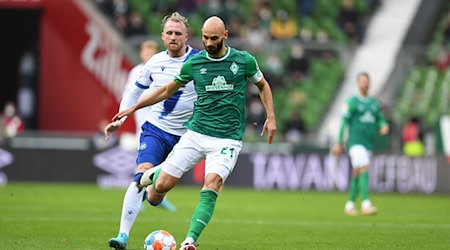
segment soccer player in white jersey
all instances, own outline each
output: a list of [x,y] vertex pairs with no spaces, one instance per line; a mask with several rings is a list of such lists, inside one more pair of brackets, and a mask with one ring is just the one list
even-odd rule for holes
[[254,57],[245,51],[240,51],[225,45],[228,33],[222,20],[216,16],[212,16],[205,21],[202,28],[202,39],[205,49],[188,59],[183,65],[179,74],[165,85],[155,90],[131,107],[116,114],[112,119],[119,121],[124,117],[132,114],[138,109],[145,106],[156,105],[193,80],[198,97],[194,105],[194,112],[186,125],[188,129],[163,163],[154,168],[147,170],[139,181],[140,186],[147,186],[149,204],[156,205],[162,201],[166,193],[173,188],[184,174],[191,169],[200,161],[205,159],[205,178],[198,204],[193,213],[188,231],[185,239],[181,244],[180,250],[195,250],[197,241],[204,229],[210,221],[214,212],[217,198],[220,190],[227,178],[232,173],[242,146],[242,140],[246,122],[245,107],[247,84],[254,84],[258,88],[260,97],[266,112],[266,118],[261,135],[268,133],[267,143],[272,143],[275,135],[276,125],[271,88],[260,70]]
[[[186,130],[183,124],[190,118],[193,108],[193,104],[197,97],[193,84],[189,83],[172,94],[168,99],[151,107],[146,116],[147,121],[143,124],[138,152],[136,173],[125,194],[122,210],[118,237],[109,239],[109,246],[116,249],[126,249],[130,231],[139,212],[145,191],[137,186],[138,182],[145,171],[159,164],[164,160]],[[184,61],[198,52],[187,44],[188,36],[187,19],[176,12],[165,17],[162,22],[163,30],[161,36],[164,46],[168,49],[152,56],[145,64],[141,70],[137,80],[124,97],[121,102],[119,110],[125,109],[136,103],[144,91],[150,87],[156,88],[171,80],[179,71]],[[119,129],[125,119],[113,121],[104,128],[106,140],[110,134]]]
[[[145,40],[140,45],[139,55],[142,62],[133,67],[128,73],[127,82],[123,93],[122,98],[124,98],[130,90],[134,87],[137,80],[141,71],[145,64],[154,54],[158,53],[158,43],[153,40]],[[138,143],[139,145],[139,137],[141,130],[141,126],[147,121],[146,117],[147,113],[150,108],[146,108],[140,110],[134,114],[134,117],[136,126],[136,130],[135,130]],[[148,94],[151,90],[151,88],[147,88],[142,95]]]

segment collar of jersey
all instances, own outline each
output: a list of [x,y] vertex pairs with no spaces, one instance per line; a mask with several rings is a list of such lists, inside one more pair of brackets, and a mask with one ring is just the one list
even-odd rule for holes
[[206,56],[209,60],[214,61],[219,61],[223,60],[228,57],[231,51],[230,47],[228,46],[226,46],[226,48],[227,50],[225,55],[219,58],[214,58],[210,57],[208,53],[206,51]]

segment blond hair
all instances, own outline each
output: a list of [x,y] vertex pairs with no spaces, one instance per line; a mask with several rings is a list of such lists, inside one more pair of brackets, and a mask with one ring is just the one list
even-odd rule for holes
[[187,29],[188,27],[188,19],[182,15],[178,12],[172,12],[174,13],[165,16],[162,21],[162,28],[164,29],[165,24],[169,21],[178,22],[183,23]]

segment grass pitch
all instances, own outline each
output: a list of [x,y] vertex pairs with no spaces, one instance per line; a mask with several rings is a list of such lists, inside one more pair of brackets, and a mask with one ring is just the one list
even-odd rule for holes
[[[379,207],[379,215],[349,217],[342,213],[347,194],[338,192],[264,191],[226,187],[219,196],[214,216],[198,241],[198,249],[209,250],[247,249],[251,250],[292,249],[450,249],[450,195],[391,194],[373,193],[371,197],[374,204]],[[34,183],[12,183],[0,188],[0,249],[108,249],[107,241],[111,237],[115,237],[118,231],[122,201],[125,190],[119,189],[103,190],[92,184]],[[163,209],[147,206],[141,211],[130,236],[128,250],[143,249],[143,241],[147,234],[156,229],[165,229],[174,235],[178,243],[183,240],[189,224],[191,214],[197,203],[199,187],[179,186],[170,192],[168,197],[177,207],[177,212],[170,212]]]

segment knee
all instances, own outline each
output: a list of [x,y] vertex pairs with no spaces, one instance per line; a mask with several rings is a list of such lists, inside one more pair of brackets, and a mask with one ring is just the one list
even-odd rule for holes
[[169,191],[175,186],[178,181],[178,179],[169,175],[162,171],[161,171],[160,175],[159,175],[154,184],[154,188],[157,193],[165,193]]
[[221,177],[215,174],[212,176],[208,175],[206,179],[204,184],[203,189],[209,189],[218,192],[220,191],[223,185],[223,181]]
[[142,163],[138,165],[136,171],[137,172],[143,173],[149,169],[153,167],[153,164],[149,163]]

